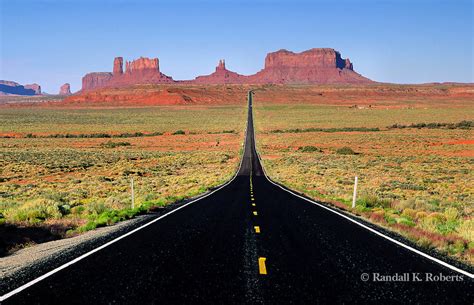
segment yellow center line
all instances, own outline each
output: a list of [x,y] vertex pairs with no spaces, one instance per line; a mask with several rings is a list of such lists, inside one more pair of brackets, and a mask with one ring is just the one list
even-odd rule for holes
[[256,216],[258,215],[257,211],[253,211],[253,215]]
[[256,199],[252,198],[250,199],[253,201]]
[[255,232],[256,233],[260,233],[260,227],[258,226],[254,226]]
[[265,257],[259,257],[258,261],[259,263],[259,273],[263,275],[266,275],[267,273],[266,267],[265,263],[266,259]]
[[253,204],[251,205],[255,207],[257,205],[255,203],[251,203]]

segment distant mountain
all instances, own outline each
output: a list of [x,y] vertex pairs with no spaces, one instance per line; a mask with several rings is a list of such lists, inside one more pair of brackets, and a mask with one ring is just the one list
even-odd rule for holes
[[37,84],[35,84],[21,85],[13,81],[0,80],[0,95],[27,95],[25,96],[41,95],[41,86]]

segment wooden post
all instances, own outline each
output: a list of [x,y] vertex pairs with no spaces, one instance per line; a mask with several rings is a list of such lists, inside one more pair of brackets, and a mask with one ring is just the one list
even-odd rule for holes
[[358,178],[359,177],[355,176],[354,186],[353,195],[352,208],[355,208],[356,204],[357,187],[358,182]]
[[134,181],[132,176],[131,181],[131,208],[134,209]]

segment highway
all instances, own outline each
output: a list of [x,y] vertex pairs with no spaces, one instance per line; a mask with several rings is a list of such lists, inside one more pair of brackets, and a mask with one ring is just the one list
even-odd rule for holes
[[337,304],[341,303],[362,304],[378,303],[397,304],[472,304],[474,300],[474,283],[468,272],[462,273],[402,246],[331,210],[294,195],[269,181],[265,175],[256,152],[252,110],[252,93],[249,93],[249,111],[244,153],[239,171],[232,181],[208,196],[186,205],[142,228],[58,270],[3,297],[3,304]]

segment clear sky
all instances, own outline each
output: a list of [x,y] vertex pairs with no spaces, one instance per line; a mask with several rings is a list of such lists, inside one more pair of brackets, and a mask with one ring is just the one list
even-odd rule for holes
[[473,0],[406,0],[272,1],[268,0],[228,1],[155,1],[29,0],[1,0],[0,34],[1,51],[0,79],[13,80],[22,84],[38,82],[46,92],[57,93],[61,84],[70,82],[73,92],[80,89],[82,75],[95,71],[111,71],[114,56],[122,56],[127,60],[145,56],[159,58],[161,71],[175,79],[191,79],[198,75],[212,73],[219,59],[224,58],[228,69],[244,74],[252,74],[263,68],[265,53],[283,48],[297,52],[316,47],[331,47],[341,52],[342,56],[350,58],[356,71],[374,80],[386,82],[407,83],[440,82],[444,81],[473,82]]

